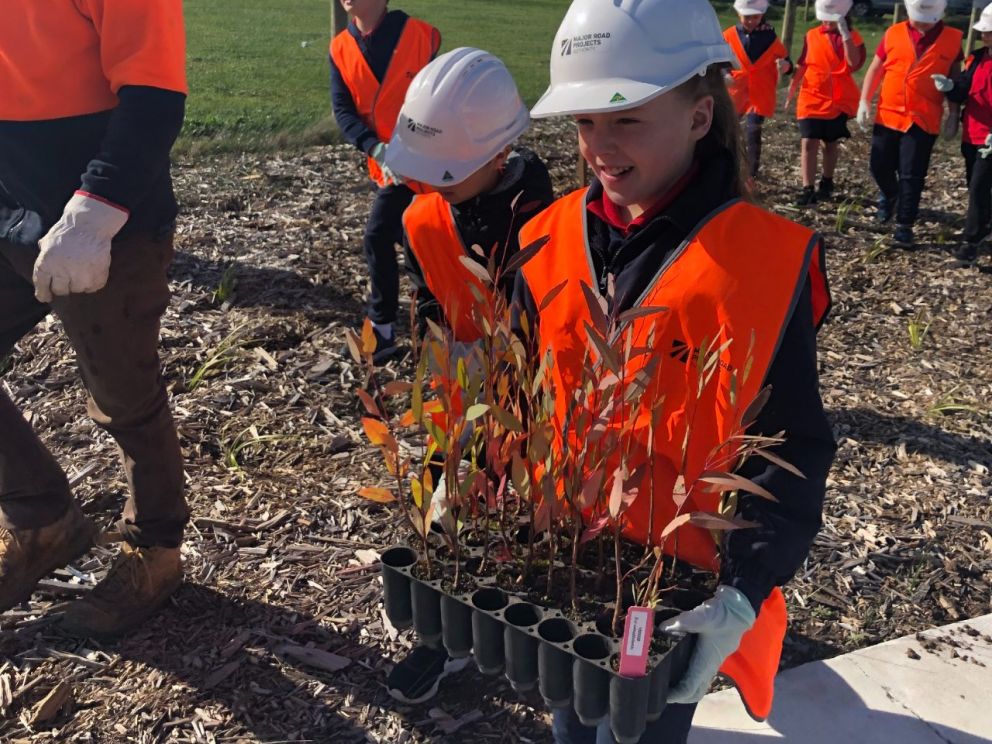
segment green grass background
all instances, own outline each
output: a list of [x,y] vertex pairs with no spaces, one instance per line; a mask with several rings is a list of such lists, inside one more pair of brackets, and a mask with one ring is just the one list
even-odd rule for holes
[[[178,149],[184,151],[274,148],[335,141],[337,132],[330,114],[327,59],[331,20],[331,0],[185,0],[190,88],[186,122]],[[555,32],[570,0],[391,0],[390,5],[431,22],[441,30],[444,51],[459,46],[476,46],[496,54],[508,64],[526,101],[533,104],[547,85],[549,54]],[[871,54],[890,18],[878,16],[858,24]],[[806,22],[800,1],[793,53],[798,54],[805,28],[816,24],[811,8]],[[736,21],[731,2],[722,0],[713,2],[725,27]],[[781,25],[781,8],[772,7],[768,18],[778,29]],[[964,29],[966,20],[957,18],[954,23]]]

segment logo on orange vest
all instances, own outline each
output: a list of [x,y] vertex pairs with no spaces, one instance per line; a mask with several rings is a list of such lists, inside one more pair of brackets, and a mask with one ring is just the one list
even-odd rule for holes
[[[698,347],[690,347],[688,343],[682,340],[677,339],[673,339],[669,353],[669,357],[678,361],[683,364],[687,364],[691,359],[694,360],[698,359],[700,351]],[[732,373],[736,371],[734,367],[721,359],[717,366],[726,371]]]

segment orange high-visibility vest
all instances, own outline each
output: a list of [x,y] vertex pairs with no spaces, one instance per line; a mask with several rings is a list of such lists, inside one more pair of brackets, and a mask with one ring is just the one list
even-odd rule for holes
[[731,47],[740,62],[740,69],[731,70],[732,79],[727,88],[735,105],[738,115],[754,113],[764,117],[770,117],[775,113],[778,78],[777,60],[787,58],[788,53],[781,41],[777,38],[767,50],[756,61],[751,62],[741,42],[736,26],[725,30],[724,38]]
[[[698,478],[712,449],[725,441],[736,424],[741,410],[758,394],[798,298],[807,280],[814,286],[814,321],[822,322],[830,301],[822,270],[822,242],[813,231],[737,199],[707,217],[654,278],[637,305],[667,307],[669,311],[631,321],[634,347],[646,345],[653,329],[653,345],[664,353],[644,400],[665,399],[662,423],[649,443],[647,422],[639,426],[627,462],[631,472],[646,463],[653,467],[629,511],[624,533],[633,540],[645,542],[649,528],[656,537],[677,512],[671,496],[677,478],[687,421],[693,409],[693,434],[689,442],[685,482]],[[548,234],[550,241],[521,270],[538,307],[564,278],[569,283],[538,315],[537,340],[540,354],[553,353],[553,380],[561,392],[575,389],[589,348],[583,325],[591,318],[580,284],[597,287],[585,237],[587,190],[579,190],[561,199],[531,220],[520,233],[521,245]],[[787,620],[784,597],[777,587],[763,604],[753,628],[745,634],[737,651],[727,659],[720,670],[734,681],[751,716],[762,720],[769,714]],[[711,532],[686,524],[665,541],[666,551],[710,571],[719,571],[718,548]],[[705,342],[718,344],[734,339],[719,360],[719,371],[695,404],[696,354]],[[682,511],[717,511],[720,495],[698,492],[689,499]],[[570,395],[556,395],[559,437]],[[730,404],[731,377],[736,377],[737,406]],[[648,525],[651,498],[654,502],[654,524]],[[742,380],[750,346],[750,373]],[[632,415],[648,418],[646,410]],[[608,462],[607,473],[618,466]]]
[[[797,119],[833,119],[842,114],[852,117],[857,114],[860,92],[853,76],[853,71],[843,53],[838,54],[827,33],[820,27],[809,30],[806,36],[805,69],[797,102]],[[861,46],[864,40],[856,30],[852,30],[852,40],[855,46]]]
[[[113,109],[118,105],[117,92],[124,86],[149,86],[182,93],[187,93],[185,66],[185,36],[181,0],[119,0],[111,4],[100,0],[4,0],[0,25],[0,121],[42,121],[90,114]],[[112,12],[105,12],[104,5],[113,5]]]
[[906,132],[915,124],[928,133],[935,135],[940,132],[944,97],[933,85],[931,74],[949,75],[953,64],[961,52],[963,33],[946,25],[935,42],[918,58],[911,36],[909,22],[905,21],[890,27],[883,38],[886,55],[883,68],[884,74],[878,106],[877,123],[894,130]]
[[[392,136],[407,90],[415,75],[431,60],[438,50],[438,32],[434,27],[418,19],[407,17],[383,81],[377,80],[350,31],[346,29],[331,40],[330,54],[350,91],[359,114],[382,142],[388,143]],[[381,187],[387,183],[378,164],[369,156],[368,165],[370,178]],[[405,184],[417,193],[426,193],[431,188],[416,182],[409,181]]]
[[409,245],[420,266],[429,289],[439,303],[457,342],[475,342],[482,334],[473,317],[472,308],[477,302],[470,287],[474,287],[492,304],[491,292],[459,259],[469,255],[455,225],[450,205],[437,193],[416,196],[403,215],[403,223]]

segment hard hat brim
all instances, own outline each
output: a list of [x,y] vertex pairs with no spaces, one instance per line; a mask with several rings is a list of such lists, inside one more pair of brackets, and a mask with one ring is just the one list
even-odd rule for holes
[[743,9],[735,11],[742,16],[763,15],[767,12],[754,9]]
[[985,22],[980,20],[973,27],[973,29],[981,33],[992,32],[992,22]]
[[621,78],[608,79],[552,86],[548,89],[531,110],[531,117],[535,119],[589,113],[601,113],[627,110],[641,105],[677,86],[677,85],[660,86]]
[[841,20],[844,16],[840,14],[817,11],[816,15],[817,19],[821,21],[828,22],[837,22]]

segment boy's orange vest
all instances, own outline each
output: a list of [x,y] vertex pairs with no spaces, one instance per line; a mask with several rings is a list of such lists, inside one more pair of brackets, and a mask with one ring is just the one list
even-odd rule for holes
[[[813,231],[736,199],[707,217],[662,267],[638,302],[638,306],[665,306],[669,311],[633,320],[633,346],[645,346],[655,324],[653,344],[664,356],[643,400],[665,399],[662,423],[649,443],[646,410],[633,413],[641,419],[638,441],[632,443],[628,463],[631,471],[647,461],[653,469],[627,514],[626,536],[644,543],[649,529],[656,537],[677,512],[671,496],[677,478],[687,421],[693,417],[693,434],[689,443],[685,481],[691,484],[701,473],[712,450],[729,436],[745,407],[759,392],[795,305],[807,281],[813,286],[815,323],[822,322],[830,302],[822,265],[822,242]],[[565,278],[569,283],[539,314],[537,336],[539,354],[553,353],[559,430],[589,346],[583,326],[590,316],[580,283],[596,288],[586,240],[586,189],[565,196],[529,222],[519,234],[522,245],[548,234],[550,241],[521,269],[537,306]],[[750,714],[759,720],[768,717],[787,619],[784,597],[777,587],[763,604],[755,624],[720,670],[734,681]],[[666,551],[707,570],[719,571],[718,548],[711,531],[685,524],[664,542]],[[734,339],[721,356],[718,372],[695,403],[696,361],[700,347],[709,342],[718,344]],[[720,495],[697,489],[682,511],[718,511]],[[731,376],[736,377],[737,405],[730,404]],[[650,499],[654,500],[654,524],[648,525]],[[744,379],[750,345],[750,373]]]
[[949,75],[953,64],[961,52],[963,33],[946,25],[935,42],[918,58],[909,30],[909,22],[905,21],[890,27],[883,37],[885,51],[884,74],[878,106],[877,124],[905,133],[915,124],[929,134],[935,135],[940,132],[944,97],[933,85],[931,74]]
[[415,197],[403,216],[403,223],[410,249],[416,258],[429,289],[439,303],[457,342],[474,342],[482,336],[471,311],[476,301],[470,288],[474,286],[485,297],[491,298],[491,293],[459,259],[469,255],[455,225],[450,205],[436,192]]
[[[853,77],[853,72],[842,52],[840,56],[821,26],[809,31],[806,36],[805,70],[797,103],[797,119],[834,119],[843,113],[852,118],[857,113],[860,91]],[[863,40],[859,33],[852,29],[852,40],[856,46],[862,46]]]
[[[438,34],[435,28],[420,20],[410,17],[406,21],[383,81],[376,80],[351,32],[347,28],[333,38],[330,45],[330,53],[352,96],[358,113],[383,143],[388,143],[392,136],[408,88],[414,77],[433,57],[437,51]],[[387,183],[378,164],[369,156],[368,165],[370,177],[381,187]],[[429,187],[412,181],[405,184],[419,194],[429,191]]]
[[735,105],[738,115],[754,113],[764,117],[770,117],[775,113],[778,78],[777,60],[787,58],[788,52],[778,38],[753,64],[744,50],[736,26],[725,30],[724,37],[736,55],[741,65],[740,69],[731,70],[732,81],[728,86],[728,90]]

